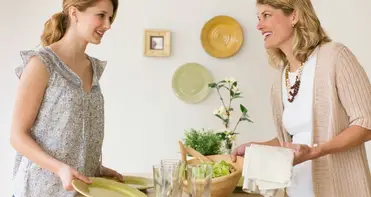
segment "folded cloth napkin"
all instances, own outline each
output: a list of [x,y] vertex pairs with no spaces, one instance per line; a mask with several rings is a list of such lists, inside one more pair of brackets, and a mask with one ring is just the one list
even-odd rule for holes
[[242,189],[248,193],[253,193],[260,194],[266,197],[274,197],[279,190],[284,188],[290,186],[293,166],[294,155],[294,151],[291,149],[281,147],[277,147],[262,145],[253,144],[249,147],[246,147],[244,161],[243,171],[244,181]]

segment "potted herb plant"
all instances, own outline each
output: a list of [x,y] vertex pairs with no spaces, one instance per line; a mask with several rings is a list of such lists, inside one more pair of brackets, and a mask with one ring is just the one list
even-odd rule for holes
[[183,140],[184,145],[187,146],[191,147],[202,154],[206,156],[209,155],[214,155],[221,154],[222,152],[223,142],[218,133],[217,133],[210,129],[195,129],[191,128],[191,129],[186,130],[184,134],[185,136]]

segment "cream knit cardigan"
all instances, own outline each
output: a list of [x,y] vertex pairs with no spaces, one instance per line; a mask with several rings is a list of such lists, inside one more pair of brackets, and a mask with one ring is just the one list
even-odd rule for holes
[[[345,46],[338,43],[331,42],[321,46],[318,52],[315,75],[313,101],[313,132],[312,136],[313,144],[320,144],[330,140],[341,133],[346,128],[353,125],[357,125],[371,130],[371,86],[368,77],[364,70],[350,50]],[[371,197],[371,178],[366,156],[365,148],[364,144],[343,152],[324,156],[313,160],[312,168],[314,192],[316,197]],[[275,81],[272,86],[271,99],[274,120],[280,142],[291,142],[291,138],[282,126],[282,114],[283,110],[282,93],[282,74],[283,68],[281,68]]]

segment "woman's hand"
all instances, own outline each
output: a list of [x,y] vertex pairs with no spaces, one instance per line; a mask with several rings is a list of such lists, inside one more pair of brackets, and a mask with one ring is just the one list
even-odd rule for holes
[[317,158],[320,154],[320,150],[319,149],[315,147],[311,147],[307,145],[303,144],[295,144],[289,143],[285,143],[284,142],[283,147],[289,148],[294,150],[294,165],[300,164],[300,163]]
[[82,181],[88,184],[91,184],[92,182],[89,178],[83,175],[76,170],[69,166],[65,164],[62,164],[57,173],[61,180],[63,185],[63,188],[68,191],[73,191],[74,189],[72,185],[72,181],[73,179],[77,179]]
[[124,178],[123,175],[122,175],[116,171],[106,167],[102,166],[102,170],[101,175],[103,177],[108,177],[117,179],[120,182],[124,182]]
[[232,153],[231,154],[231,158],[232,162],[236,162],[237,158],[237,156],[239,156],[243,157],[245,155],[245,151],[246,147],[248,147],[253,143],[251,142],[247,143],[241,145],[234,149]]
[[280,146],[280,143],[278,139],[276,138],[273,139],[265,142],[251,142],[244,144],[243,144],[239,146],[235,149],[233,151],[231,155],[231,158],[232,162],[236,162],[238,156],[244,157],[245,153],[246,146],[247,147],[248,147],[252,144],[257,144],[271,146]]

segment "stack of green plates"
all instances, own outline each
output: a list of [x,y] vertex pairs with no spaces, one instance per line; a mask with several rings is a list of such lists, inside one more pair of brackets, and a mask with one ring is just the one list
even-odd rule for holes
[[102,178],[91,177],[92,182],[91,184],[87,184],[79,180],[73,180],[72,184],[76,191],[77,191],[82,195],[86,197],[101,197],[105,196],[110,197],[146,197],[146,195],[142,192],[135,188],[125,184],[110,179]]

